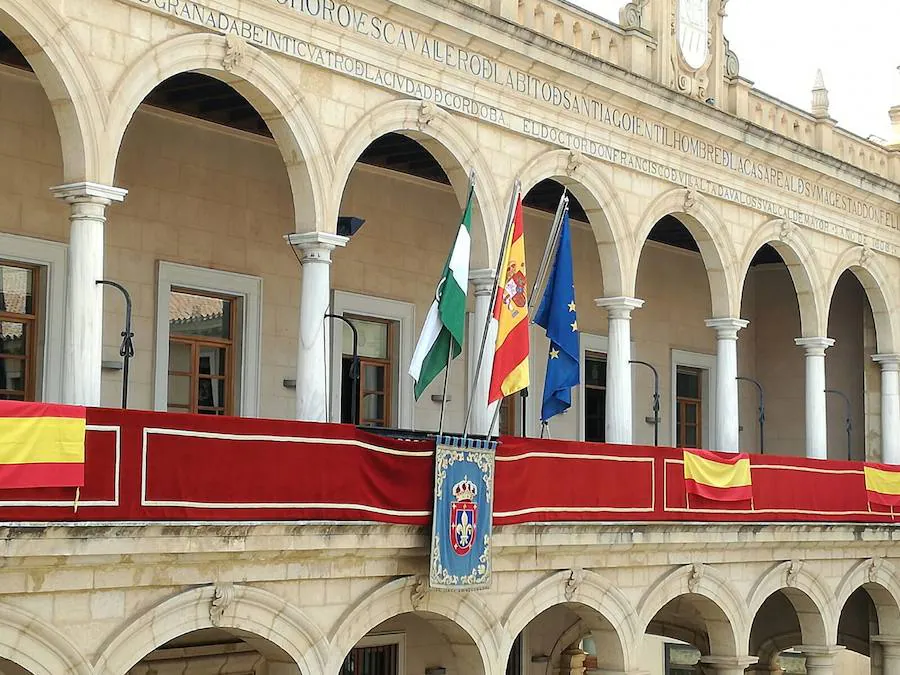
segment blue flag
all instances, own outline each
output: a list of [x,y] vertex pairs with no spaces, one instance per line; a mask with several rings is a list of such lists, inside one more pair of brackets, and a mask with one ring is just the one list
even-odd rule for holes
[[535,323],[545,328],[550,344],[543,394],[541,418],[544,422],[571,407],[571,387],[578,385],[580,370],[579,336],[576,311],[568,209],[566,209],[561,220],[557,250],[542,301],[534,320]]

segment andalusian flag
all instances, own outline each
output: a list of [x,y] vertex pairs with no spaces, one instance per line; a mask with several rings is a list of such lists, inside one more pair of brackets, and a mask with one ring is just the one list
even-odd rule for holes
[[12,401],[0,401],[0,489],[15,488],[76,487],[84,485],[84,468],[86,417],[85,407]]
[[743,501],[752,499],[752,485],[749,455],[745,453],[727,455],[701,450],[685,450],[683,455],[684,463],[684,475],[687,492],[709,499],[721,501]]
[[447,366],[450,359],[459,355],[464,341],[466,301],[469,274],[471,217],[473,201],[474,186],[470,186],[465,208],[453,248],[447,260],[431,306],[411,360],[409,372],[415,382],[414,392],[416,400],[437,375]]
[[489,393],[489,404],[529,386],[529,331],[523,214],[520,193],[516,201],[513,224],[508,242],[504,242],[505,249],[503,262],[500,268],[499,285],[493,310],[493,319],[497,324],[497,333]]
[[865,485],[869,502],[893,507],[900,506],[900,466],[866,463],[864,469]]

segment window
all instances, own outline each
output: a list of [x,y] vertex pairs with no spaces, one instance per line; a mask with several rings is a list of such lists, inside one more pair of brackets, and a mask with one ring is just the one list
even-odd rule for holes
[[154,409],[158,410],[220,415],[237,415],[252,416],[258,414],[262,282],[260,278],[160,261],[157,304],[156,351],[154,382]]
[[238,300],[232,297],[208,295],[184,289],[173,289],[169,295],[169,344],[167,409],[171,412],[187,412],[203,414],[228,415],[233,414],[233,397],[235,361],[235,310]]
[[516,399],[520,397],[518,393],[509,396],[505,396],[501,399],[499,411],[499,418],[497,427],[499,435],[518,435],[516,423],[517,416],[516,413]]
[[695,675],[700,657],[700,652],[692,646],[683,644],[666,643],[665,646],[665,675]]
[[341,667],[340,675],[399,675],[398,661],[399,657],[399,645],[395,643],[383,645],[353,648]]
[[585,352],[583,364],[584,363],[584,440],[594,442],[605,442],[606,380],[606,355],[595,352]]
[[35,385],[37,361],[38,306],[40,296],[39,285],[39,268],[0,261],[0,399],[30,401],[35,399]]
[[[341,408],[341,422],[368,426],[388,427],[392,425],[392,408],[396,345],[395,338],[397,327],[394,321],[348,316],[357,329],[358,337],[359,372],[357,391],[353,391],[354,382],[352,377],[353,355],[352,329],[343,323],[342,351]],[[353,400],[357,402],[356,419],[352,418]]]
[[699,368],[677,367],[676,372],[676,426],[677,432],[676,447],[702,448],[702,372]]

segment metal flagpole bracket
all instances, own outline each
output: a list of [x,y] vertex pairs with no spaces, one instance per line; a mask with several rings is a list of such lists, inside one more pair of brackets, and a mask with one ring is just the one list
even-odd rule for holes
[[122,341],[120,347],[119,354],[123,359],[122,392],[122,402],[121,407],[126,410],[127,406],[129,373],[129,360],[134,357],[134,350],[132,326],[132,301],[129,293],[125,287],[116,282],[105,280],[97,280],[96,285],[105,285],[118,289],[123,295],[126,303],[125,324],[123,331],[121,333]]
[[358,406],[358,383],[360,376],[360,365],[358,353],[358,330],[353,322],[345,316],[331,313],[325,313],[324,318],[336,319],[344,322],[350,329],[352,333],[352,360],[349,375],[353,384],[351,394],[351,418],[350,423],[354,424],[358,424],[357,414]]
[[648,362],[637,360],[630,360],[628,363],[642,365],[648,368],[652,371],[654,378],[654,384],[653,403],[652,407],[653,411],[654,441],[654,447],[659,445],[660,400],[659,389],[659,375],[657,370],[653,365]]

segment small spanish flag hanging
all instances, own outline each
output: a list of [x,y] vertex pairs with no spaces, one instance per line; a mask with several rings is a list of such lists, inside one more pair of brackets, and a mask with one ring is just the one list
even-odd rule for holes
[[745,453],[735,454],[723,454],[700,450],[684,450],[684,475],[687,492],[712,500],[723,501],[744,501],[752,499],[752,485],[749,455]]
[[900,466],[866,463],[864,469],[865,485],[869,502],[893,507],[900,506]]
[[8,401],[0,401],[0,489],[19,488],[77,487],[84,486],[86,411],[84,407],[54,404]]

